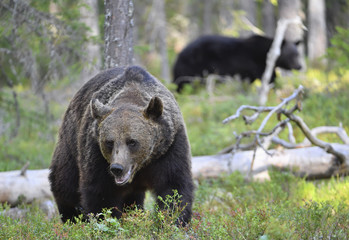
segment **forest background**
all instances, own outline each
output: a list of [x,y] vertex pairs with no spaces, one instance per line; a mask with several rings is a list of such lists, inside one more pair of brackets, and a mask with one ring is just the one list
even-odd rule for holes
[[[222,120],[235,112],[241,104],[256,105],[258,81],[250,86],[235,79],[225,85],[217,85],[212,94],[208,94],[205,88],[200,86],[188,87],[183,94],[177,94],[171,80],[171,69],[178,53],[189,42],[202,34],[221,34],[238,37],[244,37],[254,33],[273,36],[278,19],[291,13],[295,16],[300,16],[306,29],[285,34],[291,40],[304,40],[301,49],[304,68],[299,72],[279,72],[276,86],[270,93],[267,105],[276,105],[301,84],[305,87],[304,107],[300,115],[310,127],[343,125],[345,130],[349,130],[348,110],[349,66],[349,0],[337,0],[247,1],[241,0],[175,0],[134,0],[133,5],[134,9],[133,35],[134,63],[143,66],[173,91],[179,103],[186,122],[193,156],[215,154],[235,141],[234,131],[240,131],[256,128],[239,122],[223,125]],[[105,11],[103,1],[75,0],[46,1],[2,0],[0,4],[0,171],[18,170],[29,161],[29,169],[41,169],[49,166],[59,127],[64,111],[73,95],[89,78],[104,68],[104,27]],[[147,238],[174,236],[184,236],[188,238],[230,238],[245,239],[260,238],[264,239],[311,238],[348,236],[348,206],[349,182],[345,177],[321,182],[307,182],[286,173],[273,173],[269,183],[246,183],[238,173],[213,180],[199,180],[193,224],[190,229],[176,229],[172,226],[161,228],[152,227],[152,222],[141,223],[127,218],[123,224],[92,222],[85,234],[77,229],[85,224],[64,226],[57,219],[44,220],[41,211],[31,211],[25,223],[43,221],[42,225],[26,226],[23,222],[0,216],[0,228],[8,230],[2,232],[4,239],[15,235],[14,227],[20,225],[24,237],[26,233],[34,238],[40,232],[57,237],[76,236],[81,237],[83,233],[92,238],[99,238],[103,234],[128,238],[142,233],[142,229],[148,233]],[[135,212],[139,219],[148,217],[157,223],[161,217],[148,212],[143,213]],[[296,140],[300,141],[304,138],[299,130],[295,129]],[[338,141],[335,135],[322,138],[332,142]],[[230,212],[222,217],[221,212]]]

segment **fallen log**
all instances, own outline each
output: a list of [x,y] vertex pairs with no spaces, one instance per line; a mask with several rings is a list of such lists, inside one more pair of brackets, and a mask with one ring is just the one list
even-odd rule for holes
[[[320,179],[327,178],[338,175],[344,175],[349,173],[349,161],[344,164],[340,164],[337,158],[333,155],[328,153],[320,147],[306,147],[308,148],[286,149],[276,150],[278,149],[268,150],[268,153],[261,149],[257,149],[253,165],[252,162],[254,151],[244,151],[236,152],[234,155],[230,153],[210,156],[193,157],[192,162],[192,170],[194,178],[207,177],[217,177],[224,173],[230,173],[236,171],[238,171],[247,176],[250,173],[256,175],[273,167],[280,170],[289,170],[297,176],[304,177],[308,179]],[[344,155],[349,159],[349,145],[341,144],[332,144],[333,147]]]
[[[286,149],[280,149],[268,150],[271,155],[261,149],[257,150],[255,157],[254,164],[252,162],[254,151],[243,151],[232,154],[224,154],[209,156],[198,156],[192,158],[192,171],[194,179],[203,178],[218,177],[225,173],[231,173],[237,170],[247,177],[251,172],[253,177],[261,173],[266,173],[271,167],[281,170],[289,170],[297,176],[304,177],[308,179],[320,179],[327,178],[338,175],[344,175],[349,173],[349,168],[344,166],[349,166],[349,161],[345,164],[339,164],[336,157],[319,147],[306,147],[308,148]],[[35,200],[43,201],[47,199],[52,199],[48,178],[49,169],[43,169],[41,170],[27,170],[24,175],[19,171],[0,172],[0,203],[7,203],[14,206],[21,202],[31,203]],[[332,144],[335,149],[345,155],[349,160],[349,145],[343,144]],[[250,171],[251,166],[254,168]]]
[[43,169],[41,170],[20,170],[14,171],[0,172],[0,203],[4,203],[7,202],[10,206],[15,206],[21,203],[30,203],[36,200],[41,200],[52,199],[52,194],[49,183],[48,179],[49,169]]

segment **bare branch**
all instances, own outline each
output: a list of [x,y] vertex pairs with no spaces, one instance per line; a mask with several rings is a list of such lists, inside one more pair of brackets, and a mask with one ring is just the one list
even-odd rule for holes
[[288,137],[288,138],[290,142],[290,143],[295,144],[296,142],[295,138],[293,134],[293,128],[290,122],[287,122],[288,132],[289,132]]
[[[311,132],[315,137],[319,134],[328,133],[332,133],[337,134],[338,137],[342,140],[344,144],[349,144],[349,138],[346,132],[342,127],[330,126],[320,126],[322,127],[317,127],[312,129]],[[307,142],[307,139],[305,139],[305,142]]]
[[301,143],[299,144],[294,143],[285,141],[286,140],[281,139],[278,137],[274,136],[272,139],[272,141],[274,144],[278,144],[285,148],[290,149],[301,148],[306,147],[310,147],[311,145],[310,143],[308,144]]
[[[224,124],[228,123],[228,122],[236,119],[239,117],[240,117],[242,111],[245,110],[252,110],[256,112],[255,114],[259,114],[258,115],[253,117],[253,118],[257,118],[261,112],[270,112],[275,107],[262,107],[264,106],[259,107],[246,105],[241,105],[234,115],[232,115],[229,117],[223,120],[222,123]],[[247,122],[251,123],[250,120]],[[247,117],[246,117],[247,119],[249,118]],[[247,121],[245,119],[243,120]],[[243,117],[245,118],[245,116]]]
[[[295,90],[293,94],[287,98],[283,99],[283,101],[277,106],[272,109],[264,119],[258,130],[258,132],[261,132],[270,118],[273,114],[279,112],[282,108],[282,107],[286,105],[291,101],[297,98],[303,93],[304,87],[301,85],[300,85],[297,90]],[[295,107],[291,109],[291,113],[292,112],[297,109]]]
[[346,157],[343,153],[338,151],[334,149],[332,145],[321,140],[320,140],[313,135],[308,127],[303,120],[299,117],[292,114],[287,113],[289,112],[284,112],[284,113],[288,118],[296,123],[300,128],[306,137],[309,139],[311,143],[322,148],[327,152],[332,154],[336,156],[341,164],[345,163]]
[[[291,101],[295,99],[300,97],[303,92],[304,88],[301,84],[295,92],[290,96],[287,98],[283,99],[283,100],[278,106],[274,107],[267,107],[261,106],[257,107],[255,106],[243,105],[239,107],[235,114],[228,117],[221,122],[225,124],[240,117],[242,111],[245,110],[251,110],[257,112],[251,116],[245,116],[244,114],[243,118],[246,124],[250,124],[254,122],[262,112],[270,112],[267,116],[263,121],[263,122],[258,131],[261,132],[261,131],[265,126],[272,114],[277,113],[282,107],[286,105]],[[292,112],[299,108],[297,104],[294,108],[290,109],[290,112]]]
[[290,120],[289,119],[285,119],[277,124],[273,129],[270,134],[265,137],[263,141],[263,146],[265,149],[269,149],[269,147],[274,137],[276,136],[286,127]]
[[30,162],[27,162],[22,168],[20,172],[20,176],[26,176],[26,172],[30,164]]
[[[247,106],[245,105],[240,107],[235,114],[225,119],[222,123],[226,123],[234,119],[238,118],[243,110],[251,110],[256,112],[251,116],[243,116],[245,123],[248,124],[255,121],[259,116],[261,112],[269,112],[262,122],[258,129],[244,132],[237,136],[235,145],[225,149],[225,153],[230,149],[233,156],[237,151],[241,149],[240,143],[243,138],[254,135],[252,142],[244,146],[254,150],[251,162],[250,171],[253,171],[254,158],[256,157],[256,152],[260,147],[267,155],[271,156],[272,154],[267,150],[272,142],[279,144],[287,148],[298,148],[307,146],[311,146],[310,142],[315,145],[323,149],[328,153],[332,154],[338,159],[337,163],[345,165],[348,160],[347,158],[347,154],[337,147],[332,144],[319,140],[316,135],[323,132],[330,133],[336,133],[345,144],[349,144],[349,138],[345,131],[342,127],[321,127],[310,130],[303,120],[293,113],[302,109],[301,100],[303,91],[303,87],[299,86],[292,95],[282,100],[280,104],[275,107],[263,107]],[[293,129],[290,121],[295,122],[309,141],[305,140],[301,144],[296,144],[293,134]],[[288,118],[282,121],[278,115],[279,123],[269,132],[262,132],[271,117],[275,113],[279,115],[284,115]],[[287,125],[289,133],[288,137],[290,142],[288,142],[277,137],[277,136]],[[295,105],[287,109],[286,107],[291,100],[296,100]],[[260,137],[264,137],[262,141]],[[253,173],[249,173],[250,176]]]

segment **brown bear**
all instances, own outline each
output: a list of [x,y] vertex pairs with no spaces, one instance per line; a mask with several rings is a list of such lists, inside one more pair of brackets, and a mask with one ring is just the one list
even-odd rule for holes
[[[132,66],[126,68],[114,68],[103,72],[94,77],[79,90],[70,103],[66,112],[60,129],[58,142],[53,155],[49,178],[52,191],[60,212],[62,221],[72,220],[80,214],[99,213],[104,208],[111,208],[113,217],[120,217],[124,208],[130,206],[138,206],[142,209],[146,190],[151,190],[155,196],[161,196],[164,200],[166,195],[172,195],[175,189],[181,196],[180,203],[183,210],[176,224],[184,225],[190,221],[194,187],[191,172],[191,153],[185,125],[180,110],[172,93],[165,88],[157,79],[140,67]],[[163,203],[158,200],[159,208],[164,208]]]

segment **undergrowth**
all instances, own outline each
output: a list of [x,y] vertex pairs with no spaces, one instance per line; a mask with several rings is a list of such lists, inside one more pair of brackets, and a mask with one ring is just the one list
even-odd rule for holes
[[[161,211],[154,207],[154,200],[148,197],[145,210],[136,209],[127,211],[120,220],[111,218],[108,209],[103,213],[104,221],[93,218],[88,222],[79,221],[75,224],[68,223],[62,224],[59,218],[47,219],[42,211],[35,204],[21,207],[30,209],[25,217],[19,220],[12,219],[0,214],[0,239],[262,239],[349,239],[349,182],[347,178],[335,178],[328,180],[310,182],[294,177],[287,173],[271,172],[271,181],[262,183],[256,182],[247,182],[237,173],[222,176],[216,180],[198,180],[191,224],[184,228],[175,225],[180,208],[171,212]],[[13,136],[16,125],[16,111],[11,90],[4,88],[0,90],[0,171],[19,169],[27,162],[31,162],[29,169],[48,168],[55,143],[60,122],[67,103],[49,102],[50,113],[45,112],[42,100],[19,87],[15,89],[17,93],[20,117],[20,125],[17,135]],[[235,133],[258,128],[264,116],[253,125],[245,126],[241,118],[223,126],[222,120],[235,113],[240,105],[256,105],[256,84],[249,86],[237,82],[217,85],[213,95],[209,96],[201,86],[192,89],[188,88],[184,94],[175,93],[186,123],[193,156],[214,154],[235,142]],[[303,118],[310,128],[326,125],[338,126],[340,122],[348,133],[349,127],[349,109],[346,105],[349,101],[349,75],[343,73],[340,79],[332,74],[310,69],[306,74],[295,74],[293,77],[278,79],[278,84],[269,95],[268,105],[275,106],[285,97],[289,96],[301,83],[306,89],[303,101],[303,111],[296,114]],[[325,141],[335,142],[340,140],[335,136],[327,135],[319,137]],[[297,141],[302,141],[304,137],[295,126],[295,134]],[[275,116],[267,126],[266,130],[270,129],[277,121]],[[0,212],[9,208],[2,205]],[[48,87],[47,95],[53,90]],[[162,199],[171,202],[173,198]]]
[[[25,218],[17,220],[0,215],[0,239],[262,239],[349,239],[349,201],[347,197],[349,193],[349,178],[335,178],[325,181],[309,182],[293,176],[286,172],[282,173],[271,171],[271,181],[263,182],[246,182],[238,172],[212,180],[199,180],[193,207],[193,215],[191,223],[185,227],[176,227],[175,222],[181,209],[176,208],[166,211],[153,208],[154,199],[148,197],[146,201],[151,202],[151,207],[144,210],[136,209],[128,210],[120,220],[110,217],[111,211],[106,209],[102,214],[104,221],[91,217],[89,222],[84,222],[78,219],[76,224],[68,223],[62,224],[57,216],[52,219],[48,220],[37,206],[32,205]],[[163,200],[166,205],[170,205],[181,197],[176,193]],[[1,211],[7,208],[3,207]]]

